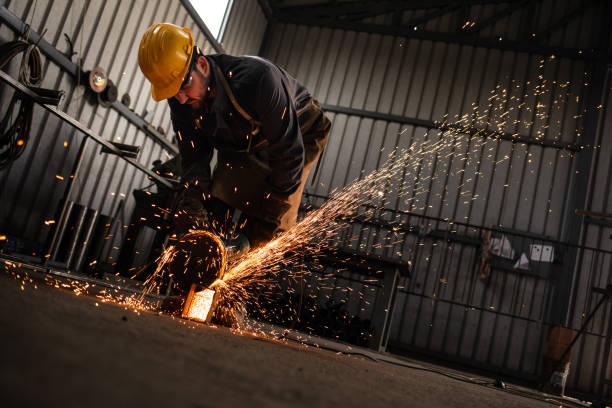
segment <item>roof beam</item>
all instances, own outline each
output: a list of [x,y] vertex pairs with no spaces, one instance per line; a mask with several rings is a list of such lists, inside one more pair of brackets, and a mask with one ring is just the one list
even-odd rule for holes
[[569,48],[542,46],[532,41],[525,41],[521,42],[506,40],[501,37],[492,39],[475,36],[459,36],[455,33],[448,33],[419,30],[414,27],[395,26],[341,21],[341,20],[306,18],[299,16],[285,16],[278,21],[284,23],[308,26],[322,27],[403,37],[410,39],[417,39],[480,47],[538,54],[546,56],[552,55],[580,60],[602,60],[607,61],[611,58],[604,52],[592,49],[584,50]]
[[460,5],[451,5],[435,10],[434,10],[419,17],[414,18],[403,25],[410,27],[418,26],[427,22],[433,19],[441,16],[445,14],[450,13],[455,11],[461,7]]
[[481,31],[505,17],[510,16],[513,12],[527,4],[531,0],[523,0],[518,2],[509,4],[508,6],[499,12],[485,19],[481,22],[476,24],[474,27],[463,30],[460,29],[459,32],[470,34],[475,34]]
[[536,36],[540,38],[545,37],[554,31],[567,25],[571,21],[579,16],[583,15],[587,10],[589,8],[595,4],[595,2],[580,2],[578,6],[573,10],[567,13],[544,29],[536,33]]
[[273,7],[279,18],[298,15],[302,17],[333,18],[352,15],[364,15],[371,16],[395,11],[397,9],[409,10],[438,8],[450,6],[509,3],[513,2],[513,0],[418,0],[409,1],[401,0],[371,1],[353,2],[347,2],[340,6],[336,5],[322,5],[310,6],[306,5],[290,6],[282,6],[276,1]]
[[561,149],[574,152],[579,152],[583,150],[582,146],[575,144],[567,144],[552,140],[536,139],[526,135],[513,134],[511,133],[450,123],[450,124],[441,123],[429,120],[397,115],[387,114],[379,112],[369,111],[334,105],[321,104],[321,107],[324,111],[355,116],[377,120],[381,120],[430,129],[438,129],[442,131],[447,131],[485,138],[492,138],[509,141],[513,143],[523,143],[529,145],[536,145],[549,148]]

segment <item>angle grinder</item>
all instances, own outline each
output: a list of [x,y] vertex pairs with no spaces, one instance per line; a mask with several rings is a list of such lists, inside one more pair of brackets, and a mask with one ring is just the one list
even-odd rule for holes
[[240,232],[227,240],[207,230],[196,230],[183,235],[174,245],[173,255],[169,263],[168,268],[176,290],[183,294],[187,293],[187,298],[183,307],[182,317],[206,322],[210,322],[218,299],[216,290],[208,288],[216,281],[222,279],[229,263],[247,253],[250,248],[249,240]]

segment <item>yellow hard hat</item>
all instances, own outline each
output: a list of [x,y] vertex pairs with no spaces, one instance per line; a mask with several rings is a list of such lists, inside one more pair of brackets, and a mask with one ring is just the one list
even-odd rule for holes
[[171,97],[177,94],[189,68],[193,51],[194,41],[191,29],[167,23],[151,25],[143,35],[139,46],[138,59],[140,69],[151,83],[152,87],[152,98],[158,102]]

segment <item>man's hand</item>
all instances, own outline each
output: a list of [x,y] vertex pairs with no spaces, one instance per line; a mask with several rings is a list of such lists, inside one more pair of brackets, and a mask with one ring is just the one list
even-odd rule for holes
[[194,229],[203,228],[208,226],[208,211],[204,204],[204,198],[202,192],[195,187],[189,187],[182,192],[178,200],[177,210],[174,216],[174,226],[175,232],[180,234],[185,233],[190,229]]

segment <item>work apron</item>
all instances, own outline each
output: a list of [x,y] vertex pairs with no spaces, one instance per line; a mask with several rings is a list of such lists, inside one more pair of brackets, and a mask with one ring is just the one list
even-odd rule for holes
[[[219,152],[212,178],[211,194],[232,207],[239,209],[248,216],[261,218],[265,211],[266,195],[272,190],[267,180],[270,170],[265,150],[247,153]],[[289,208],[285,214],[274,220],[265,220],[271,222],[277,227],[277,231],[284,231],[295,225],[303,191],[311,169],[320,157],[326,145],[331,127],[331,123],[315,100],[311,99],[306,106],[298,111],[298,121],[304,144],[304,166],[300,185],[297,190],[288,197]]]

